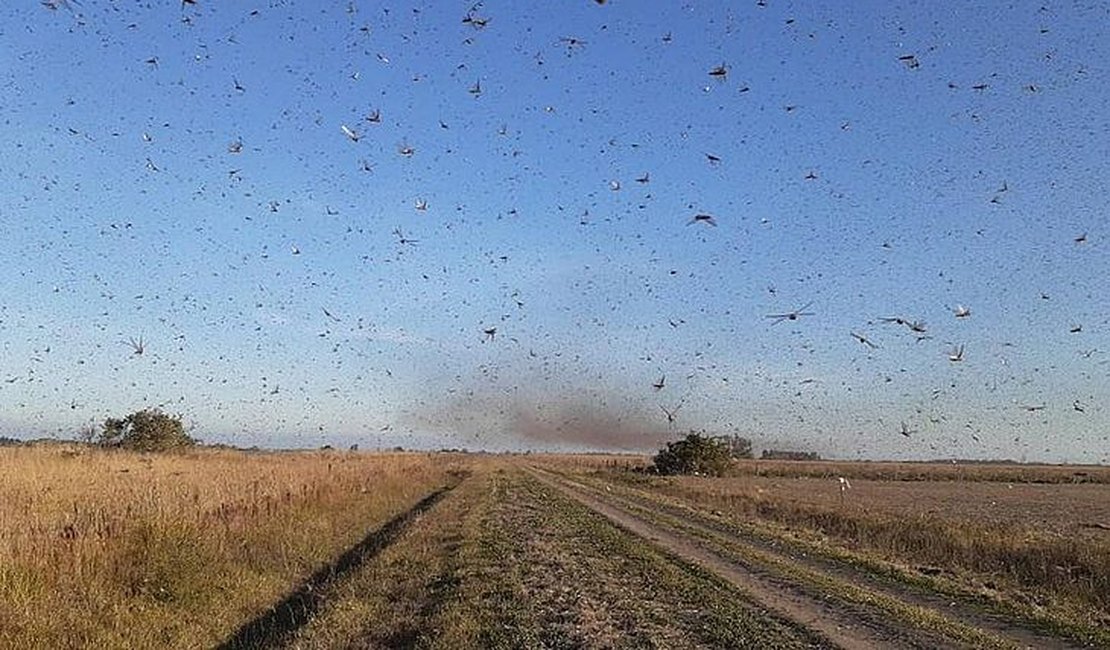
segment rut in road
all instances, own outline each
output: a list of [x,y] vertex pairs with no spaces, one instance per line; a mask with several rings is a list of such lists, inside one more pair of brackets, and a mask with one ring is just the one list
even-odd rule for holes
[[976,633],[973,641],[953,639],[928,630],[897,622],[881,610],[805,592],[788,579],[782,580],[761,570],[756,570],[725,554],[712,550],[687,533],[677,532],[664,525],[647,520],[612,502],[612,495],[599,496],[584,486],[574,487],[565,479],[532,469],[528,473],[542,483],[563,493],[633,534],[643,538],[685,560],[704,567],[749,594],[769,609],[825,637],[835,644],[847,648],[1023,647],[1028,645],[1013,639],[1002,638],[984,631]]

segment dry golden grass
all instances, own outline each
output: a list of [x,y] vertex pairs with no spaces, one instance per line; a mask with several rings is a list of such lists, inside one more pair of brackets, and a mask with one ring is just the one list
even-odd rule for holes
[[609,469],[628,470],[645,467],[651,464],[651,456],[642,454],[624,453],[565,454],[545,453],[506,456],[507,460],[530,465],[540,464],[566,471],[572,471],[602,469]]
[[148,455],[73,447],[0,448],[0,647],[210,647],[290,590],[298,581],[363,537],[369,531],[449,480],[448,473],[462,462],[446,456],[323,452],[265,453],[202,450],[170,455]]

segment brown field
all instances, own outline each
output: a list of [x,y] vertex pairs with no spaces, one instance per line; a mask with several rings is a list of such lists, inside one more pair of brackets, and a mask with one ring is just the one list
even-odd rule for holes
[[[629,469],[644,464],[642,457],[593,455],[507,456],[323,452],[257,453],[206,450],[170,455],[112,453],[77,447],[0,448],[0,647],[103,648],[173,647],[402,648],[698,647],[787,648],[1053,648],[1110,647],[1110,488],[1104,468],[886,463],[741,462],[727,479],[655,477]],[[841,493],[838,475],[851,477],[852,488]]]
[[221,451],[201,451],[169,455],[103,452],[77,447],[0,448],[0,647],[209,647],[231,633],[242,621],[280,597],[312,570],[358,540],[368,529],[410,506],[431,489],[446,482],[456,462],[424,455],[371,455],[336,453],[251,454]]
[[951,481],[1070,484],[1083,483],[1110,483],[1110,467],[1099,466],[1015,464],[962,462],[866,462],[820,461],[745,460],[736,462],[735,471],[736,475],[747,475],[830,478],[841,476],[882,481]]
[[1104,484],[1011,483],[938,480],[887,481],[851,478],[851,489],[842,495],[838,480],[834,479],[775,476],[747,476],[725,479],[703,479],[688,477],[671,480],[688,493],[717,500],[745,500],[755,503],[780,504],[791,508],[815,510],[831,508],[839,512],[866,513],[907,518],[934,518],[969,525],[978,525],[1036,534],[1067,536],[1080,535],[1108,539],[1106,532],[1092,525],[1110,522],[1110,488]]

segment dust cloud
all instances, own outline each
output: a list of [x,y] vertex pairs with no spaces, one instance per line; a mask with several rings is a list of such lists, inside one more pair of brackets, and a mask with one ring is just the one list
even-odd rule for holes
[[594,393],[543,397],[522,395],[520,391],[469,391],[463,394],[455,394],[441,401],[425,401],[409,411],[408,424],[412,429],[448,433],[464,444],[480,443],[519,449],[562,449],[580,451],[650,451],[658,449],[665,441],[679,437],[679,430],[668,428],[664,413],[652,412],[637,400],[620,395]]
[[542,412],[519,405],[511,413],[509,432],[526,443],[560,444],[578,446],[599,450],[642,451],[658,448],[664,441],[674,438],[676,433],[659,424],[657,415],[634,410],[623,411],[604,404],[576,400],[547,408]]

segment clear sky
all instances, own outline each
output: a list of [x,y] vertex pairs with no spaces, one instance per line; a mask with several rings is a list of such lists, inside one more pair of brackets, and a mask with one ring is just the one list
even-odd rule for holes
[[[692,429],[748,435],[757,445],[806,449],[842,458],[966,457],[1110,463],[1110,181],[1110,10],[1106,3],[660,2],[256,2],[137,3],[55,0],[0,5],[0,434],[58,435],[151,405],[181,414],[203,440],[267,446],[337,445],[488,448],[652,448],[663,437]],[[804,308],[807,315],[779,322],[766,316]],[[923,333],[882,317],[924,322]]]

